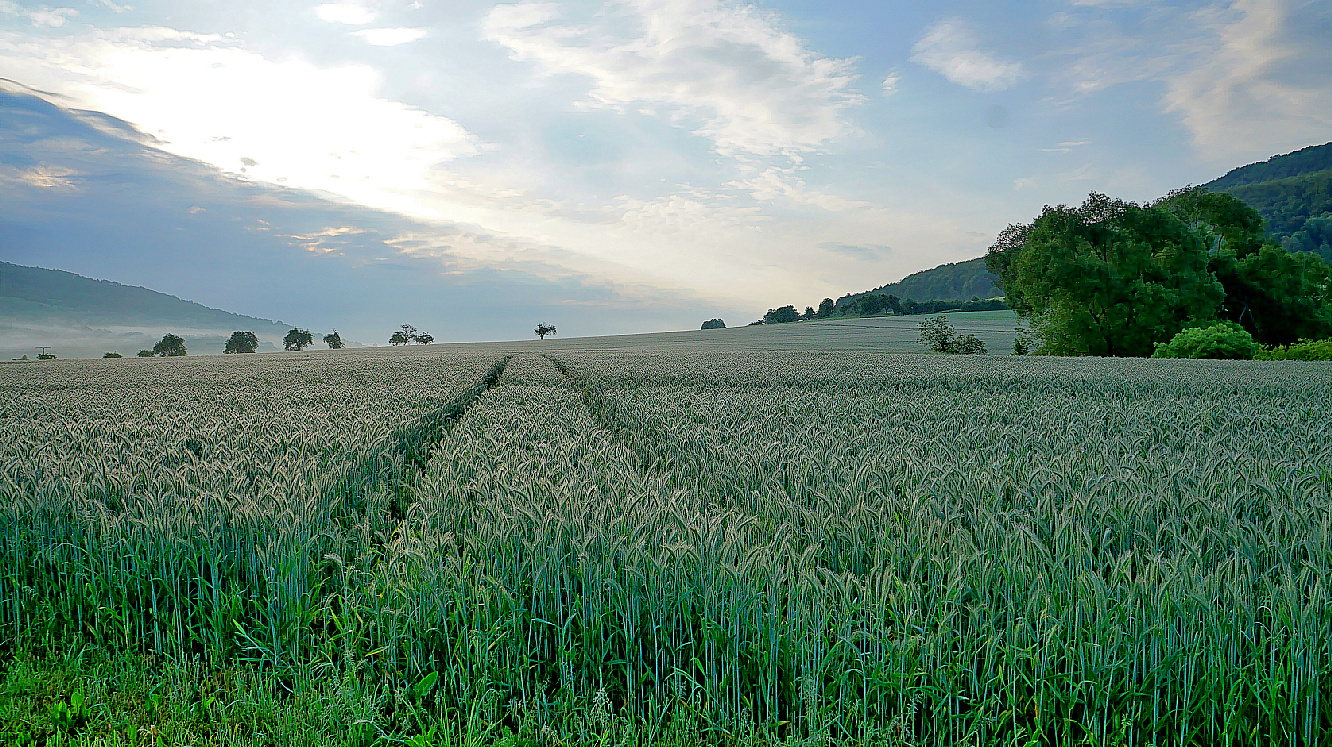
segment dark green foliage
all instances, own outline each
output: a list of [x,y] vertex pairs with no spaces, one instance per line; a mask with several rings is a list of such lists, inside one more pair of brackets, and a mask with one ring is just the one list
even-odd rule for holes
[[827,318],[832,315],[836,307],[836,303],[830,298],[826,298],[821,301],[816,314],[818,318]]
[[953,325],[943,315],[929,320],[921,321],[919,325],[920,333],[919,342],[934,352],[956,354],[987,354],[984,343],[972,334],[961,336],[957,334]]
[[187,352],[183,338],[173,334],[167,333],[159,342],[155,344],[152,350],[152,354],[164,357],[171,356],[185,356]]
[[1259,346],[1247,330],[1234,322],[1222,321],[1203,327],[1192,327],[1180,331],[1167,343],[1157,343],[1153,358],[1227,359],[1250,360],[1259,350]]
[[1251,207],[1230,194],[1210,192],[1201,187],[1175,191],[1157,204],[1184,220],[1199,234],[1209,251],[1209,269],[1225,289],[1225,297],[1217,311],[1217,317],[1242,324],[1260,344],[1283,345],[1305,338],[1318,338],[1332,333],[1332,291],[1329,287],[1330,268],[1319,258],[1307,253],[1291,253],[1265,240],[1262,217]]
[[254,332],[250,331],[235,331],[226,342],[224,348],[224,354],[245,353],[254,353],[258,346],[258,339]]
[[544,340],[545,335],[553,335],[557,334],[556,326],[544,323],[540,323],[535,329],[534,332],[539,338]]
[[1032,353],[1036,347],[1036,343],[1030,335],[1028,330],[1022,327],[1015,328],[1016,335],[1013,344],[1013,355],[1027,355]]
[[341,349],[345,346],[339,334],[335,329],[332,332],[323,336],[323,340],[330,349]]
[[1169,210],[1157,205],[1143,206],[1093,193],[1080,207],[1047,207],[1032,224],[1010,226],[1001,234],[987,256],[988,266],[1002,278],[1009,307],[1031,320],[1042,342],[1041,352],[1060,355],[1150,356],[1155,342],[1166,340],[1193,321],[1212,319],[1225,291],[1208,270],[1208,249],[1198,231]]
[[703,322],[700,329],[704,330],[717,329],[722,329],[726,328],[725,321],[717,317]]
[[103,358],[122,358],[123,356],[117,352],[108,352],[103,355]]
[[1267,161],[1241,167],[1202,186],[1213,191],[1230,193],[1256,209],[1267,223],[1266,235],[1288,250],[1311,252],[1332,263],[1332,237],[1327,234],[1326,226],[1314,223],[1332,216],[1332,142],[1272,158]]
[[145,358],[152,357],[156,355],[153,350],[141,350],[137,353],[137,357]]
[[1203,186],[1213,191],[1228,191],[1237,187],[1300,176],[1316,172],[1332,170],[1332,142],[1322,145],[1312,146],[1287,154],[1274,156],[1263,162],[1259,162],[1236,168]]
[[787,323],[799,321],[800,316],[793,305],[789,305],[774,309],[769,309],[764,316],[763,320],[765,324],[770,324]]
[[313,343],[313,337],[311,331],[298,328],[294,328],[285,335],[283,341],[284,349],[288,351],[299,351]]
[[432,344],[434,339],[433,336],[427,333],[419,333],[413,341],[419,344]]

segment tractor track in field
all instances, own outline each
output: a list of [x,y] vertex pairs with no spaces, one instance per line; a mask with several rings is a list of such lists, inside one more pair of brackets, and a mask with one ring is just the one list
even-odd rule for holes
[[412,497],[412,486],[418,476],[426,470],[432,454],[481,396],[496,385],[514,355],[504,355],[475,383],[447,403],[423,413],[372,447],[369,452],[344,469],[341,475],[331,483],[328,493],[339,519],[370,516],[369,496],[386,487],[391,498],[386,509],[390,522],[395,525],[402,520]]

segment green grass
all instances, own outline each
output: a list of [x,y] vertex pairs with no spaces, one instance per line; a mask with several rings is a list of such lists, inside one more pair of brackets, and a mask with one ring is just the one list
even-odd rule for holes
[[561,349],[546,342],[541,355],[492,349],[387,351],[310,355],[0,368],[0,598],[0,742],[122,744],[157,730],[165,744],[1319,744],[1332,728],[1332,370],[1326,363],[1075,359],[702,348],[628,352]]

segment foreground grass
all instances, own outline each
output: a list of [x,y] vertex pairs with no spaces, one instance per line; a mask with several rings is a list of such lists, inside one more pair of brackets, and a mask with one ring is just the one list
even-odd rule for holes
[[[376,745],[407,745],[411,747],[501,747],[573,745],[623,745],[627,747],[691,747],[695,745],[788,745],[824,743],[826,739],[792,739],[774,730],[746,724],[739,729],[713,725],[685,706],[658,723],[646,723],[612,712],[602,692],[553,720],[545,721],[536,713],[512,707],[501,711],[493,693],[478,696],[469,712],[451,712],[438,704],[430,678],[396,691],[390,683],[368,683],[353,677],[314,679],[267,674],[253,669],[184,666],[150,656],[117,654],[81,649],[58,655],[0,660],[0,743],[7,746],[136,747],[140,745],[368,747]],[[871,747],[905,744],[904,729],[891,727],[875,738],[843,743]]]

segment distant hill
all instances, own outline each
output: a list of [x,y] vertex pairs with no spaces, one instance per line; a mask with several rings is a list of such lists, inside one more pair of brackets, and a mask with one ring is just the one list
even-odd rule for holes
[[988,299],[1004,295],[998,286],[998,278],[986,269],[984,256],[967,261],[945,264],[934,268],[913,273],[902,280],[867,291],[843,296],[836,302],[840,306],[862,296],[873,294],[893,295],[903,300],[929,301],[934,300],[965,301],[973,298]]
[[1269,160],[1240,167],[1217,179],[1202,185],[1214,191],[1229,192],[1253,207],[1267,220],[1267,234],[1292,251],[1310,251],[1332,263],[1332,142],[1273,157]]
[[84,277],[72,273],[0,262],[0,357],[32,356],[37,345],[51,346],[59,357],[100,357],[104,352],[115,351],[128,357],[158,341],[167,331],[182,336],[191,353],[220,353],[226,338],[235,330],[252,330],[261,340],[261,350],[278,350],[281,338],[291,327],[279,322],[246,316],[216,309],[144,288]]

